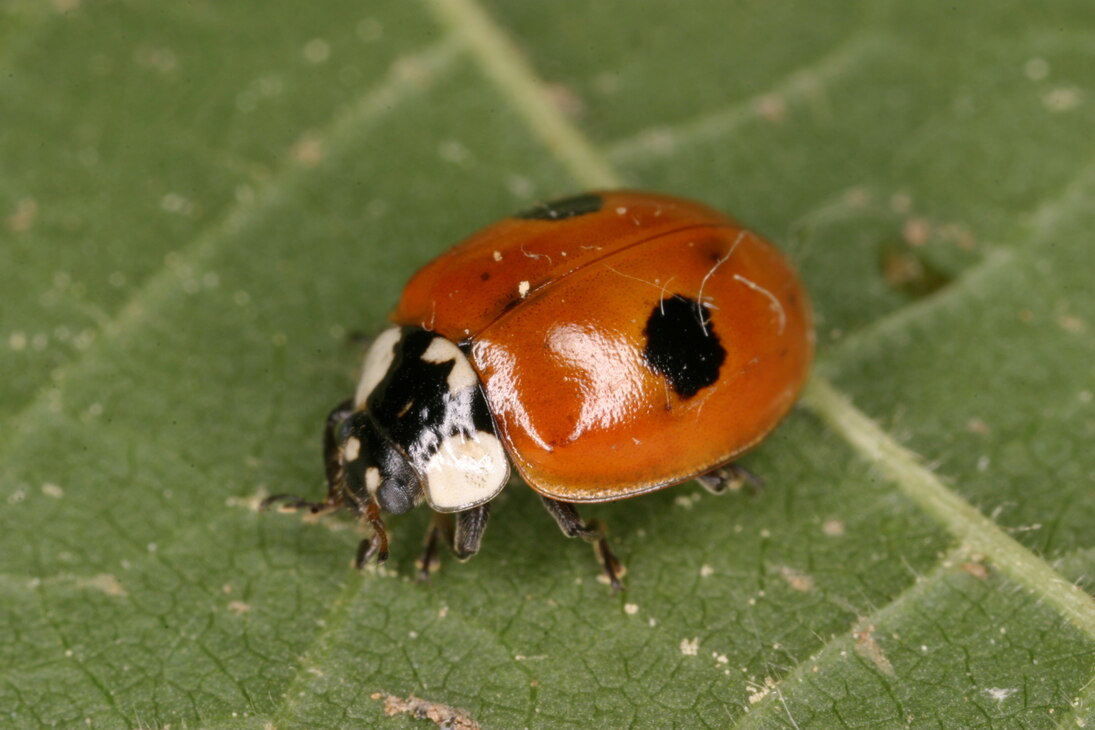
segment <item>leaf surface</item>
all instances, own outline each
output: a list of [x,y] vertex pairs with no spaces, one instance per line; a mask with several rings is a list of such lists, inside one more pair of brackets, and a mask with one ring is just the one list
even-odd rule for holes
[[[0,160],[0,373],[0,601],[0,715],[10,727],[422,727],[420,720],[385,716],[378,692],[461,708],[484,727],[1077,727],[1095,721],[1095,544],[1092,220],[1095,14],[1088,3],[978,5],[855,3],[836,11],[809,3],[604,3],[444,0],[350,4],[14,2],[0,14]],[[253,509],[263,493],[322,494],[319,427],[329,407],[351,391],[359,354],[346,335],[379,332],[405,278],[456,239],[536,199],[616,183],[690,195],[732,213],[787,249],[807,280],[818,316],[818,372],[802,406],[744,463],[768,481],[764,493],[713,498],[694,484],[583,511],[606,521],[629,576],[620,596],[601,585],[587,545],[565,541],[530,491],[516,483],[499,498],[481,554],[463,566],[450,559],[428,586],[412,580],[428,514],[394,518],[391,563],[361,576],[348,566],[359,535],[344,519],[313,523]]]

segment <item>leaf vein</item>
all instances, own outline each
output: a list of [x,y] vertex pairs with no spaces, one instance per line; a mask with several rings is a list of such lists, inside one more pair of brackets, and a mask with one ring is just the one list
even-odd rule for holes
[[747,122],[762,117],[769,100],[776,99],[785,103],[795,102],[818,94],[824,86],[862,64],[886,47],[879,34],[859,32],[847,37],[824,55],[789,74],[766,90],[758,92],[725,108],[704,114],[691,120],[685,119],[640,130],[608,146],[608,156],[615,164],[633,164],[675,154],[685,144],[701,144],[728,134]]
[[[63,381],[68,374],[77,371],[103,347],[122,333],[140,324],[154,313],[161,298],[173,295],[179,288],[182,271],[197,271],[249,221],[279,198],[284,190],[309,174],[309,168],[288,161],[251,199],[230,204],[221,216],[180,249],[178,256],[147,277],[128,300],[109,318],[99,317],[100,332],[90,347],[80,353],[79,357],[59,369],[57,379]],[[451,38],[445,38],[425,48],[397,59],[391,66],[385,79],[338,112],[317,136],[334,146],[393,110],[401,100],[425,89],[445,71],[459,52],[459,45]],[[30,432],[14,425],[52,407],[58,388],[52,383],[39,389],[21,410],[8,419],[9,426],[0,438],[7,438],[0,445],[0,453],[12,453],[17,435]]]
[[430,4],[440,19],[463,37],[470,51],[479,62],[485,75],[496,85],[536,136],[564,165],[580,183],[590,188],[623,186],[623,178],[605,158],[565,116],[544,92],[544,84],[510,38],[474,0],[430,0]]
[[70,659],[81,674],[86,678],[88,682],[103,699],[110,711],[115,714],[128,724],[132,724],[132,719],[125,714],[117,704],[113,693],[101,677],[96,674],[80,657],[77,650],[73,647],[67,635],[53,616],[48,603],[44,595],[44,586],[39,585],[36,594],[40,603],[42,617],[49,625],[58,638],[65,651],[66,658]]
[[[740,730],[756,726],[765,727],[764,714],[778,711],[772,705],[777,702],[787,708],[779,690],[796,681],[801,681],[812,673],[814,667],[845,650],[855,633],[855,627],[868,625],[879,626],[898,613],[908,604],[916,602],[932,589],[937,581],[943,579],[950,570],[944,566],[962,562],[967,554],[964,549],[957,549],[946,556],[929,573],[917,576],[912,584],[887,604],[877,609],[868,616],[860,618],[849,631],[832,637],[811,655],[788,670],[778,682],[766,686],[767,692],[751,709],[749,713],[742,716],[734,726]],[[864,661],[856,653],[855,661]],[[869,669],[874,668],[867,664],[863,665]]]
[[928,514],[962,542],[991,560],[1002,573],[1033,592],[1063,615],[1072,624],[1086,635],[1095,640],[1095,599],[1063,577],[1046,562],[1011,537],[997,525],[943,483],[933,472],[922,464],[919,456],[899,444],[873,421],[853,406],[848,398],[822,377],[814,377],[808,385],[802,403],[812,410],[864,458],[875,465]]

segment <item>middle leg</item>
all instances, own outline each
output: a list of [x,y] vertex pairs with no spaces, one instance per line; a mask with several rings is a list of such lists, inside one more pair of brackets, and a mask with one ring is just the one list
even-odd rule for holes
[[467,561],[479,551],[489,516],[489,502],[473,508],[452,514],[435,513],[427,533],[424,549],[418,563],[420,580],[427,580],[431,572],[439,566],[438,543],[443,540],[461,562]]

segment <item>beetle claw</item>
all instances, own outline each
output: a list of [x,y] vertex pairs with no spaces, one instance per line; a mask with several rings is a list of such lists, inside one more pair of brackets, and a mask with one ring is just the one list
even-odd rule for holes
[[754,492],[760,491],[764,485],[763,478],[742,466],[732,463],[696,477],[695,480],[709,492],[716,495],[721,495],[727,492],[740,492],[744,487]]
[[620,580],[627,573],[626,568],[615,556],[610,549],[605,538],[601,538],[594,544],[594,548],[598,561],[603,567],[608,582],[614,592],[619,592],[627,589]]
[[362,539],[358,547],[354,563],[356,569],[361,570],[366,565],[375,560],[377,567],[385,564],[389,556],[388,545],[386,534],[382,536],[379,534]]

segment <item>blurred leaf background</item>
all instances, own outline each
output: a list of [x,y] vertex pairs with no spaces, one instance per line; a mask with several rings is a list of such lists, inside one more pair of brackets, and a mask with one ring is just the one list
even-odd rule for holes
[[[420,728],[424,721],[384,715],[378,692],[459,707],[483,727],[1082,727],[1095,721],[1095,418],[1092,410],[1095,310],[1091,231],[1095,225],[1095,10],[1089,2],[897,3],[437,0],[309,3],[11,0],[0,11],[0,725],[7,727]],[[714,499],[692,484],[586,511],[607,521],[629,573],[627,592],[614,596],[600,581],[588,546],[564,539],[528,489],[514,484],[497,503],[481,554],[465,566],[450,560],[428,586],[412,580],[426,513],[392,520],[395,543],[389,568],[360,575],[348,566],[359,534],[344,520],[313,524],[253,509],[266,492],[322,493],[318,429],[328,408],[351,391],[359,355],[346,334],[378,332],[406,277],[454,240],[536,199],[616,183],[692,196],[728,211],[787,249],[808,282],[818,314],[818,376],[800,409],[744,463],[768,479],[764,493]]]

